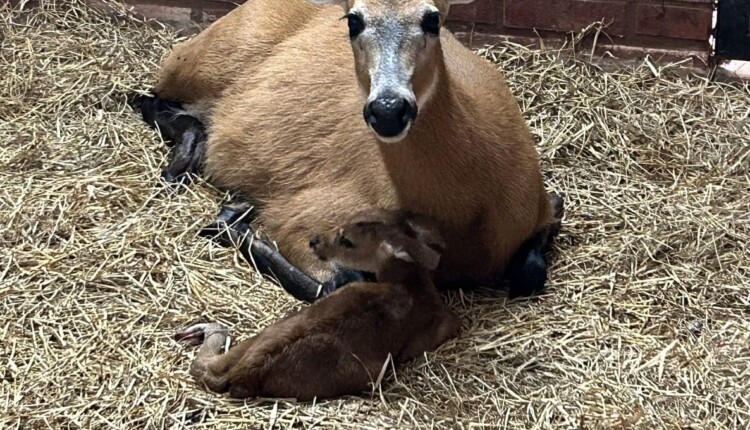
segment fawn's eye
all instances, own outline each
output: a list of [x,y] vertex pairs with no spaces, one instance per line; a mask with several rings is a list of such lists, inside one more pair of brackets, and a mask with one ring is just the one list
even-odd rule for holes
[[348,23],[349,31],[349,35],[351,39],[353,39],[360,35],[364,30],[365,26],[364,22],[361,16],[355,13],[351,13],[345,16]]
[[350,249],[354,248],[355,246],[351,241],[344,236],[343,236],[338,240],[339,245],[345,248]]
[[439,12],[427,12],[423,17],[422,21],[421,26],[423,30],[426,34],[431,36],[435,36],[439,35],[440,27],[440,22],[441,16]]

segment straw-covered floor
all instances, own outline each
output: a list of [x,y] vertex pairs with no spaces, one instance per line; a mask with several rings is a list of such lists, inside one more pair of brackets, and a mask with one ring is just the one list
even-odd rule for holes
[[746,84],[714,84],[698,77],[679,78],[675,67],[642,66],[604,71],[582,61],[563,61],[557,52],[540,52],[509,44],[483,53],[504,70],[537,138],[549,188],[565,194],[568,211],[551,272],[548,294],[537,300],[507,301],[503,291],[456,292],[447,297],[465,322],[463,336],[396,372],[370,397],[301,404],[280,400],[233,401],[208,393],[193,383],[186,371],[195,350],[177,345],[170,337],[175,330],[199,319],[222,321],[240,338],[251,335],[298,305],[270,282],[262,282],[238,255],[194,236],[198,228],[213,219],[223,195],[202,181],[175,194],[156,182],[166,154],[165,147],[126,102],[127,93],[150,88],[159,62],[176,36],[123,15],[115,23],[75,1],[59,1],[23,14],[0,5],[0,304],[0,428],[24,428],[356,428],[748,428],[750,424],[750,193],[750,91]]

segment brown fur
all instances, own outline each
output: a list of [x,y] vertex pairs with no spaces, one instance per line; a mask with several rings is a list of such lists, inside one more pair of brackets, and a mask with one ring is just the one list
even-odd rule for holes
[[[314,231],[324,231],[342,222],[354,209],[400,208],[437,218],[448,246],[435,280],[443,287],[463,277],[480,282],[502,271],[522,242],[554,221],[543,184],[534,143],[516,102],[499,71],[461,45],[448,30],[442,29],[435,55],[427,60],[431,73],[437,70],[437,87],[404,140],[395,144],[380,143],[362,118],[366,84],[359,82],[341,8],[310,6],[306,0],[253,0],[243,5],[188,42],[177,47],[165,63],[157,90],[160,97],[193,104],[195,108],[215,107],[202,114],[211,123],[204,170],[215,184],[252,196],[264,204],[260,220],[288,260],[318,279],[326,279],[330,271],[309,250],[305,243]],[[415,94],[419,95],[428,71],[418,71],[412,80]],[[359,0],[377,9],[393,0]],[[412,0],[399,3],[404,12],[421,1]],[[443,11],[447,6],[441,1],[436,4]]]
[[[370,215],[356,223],[332,231],[320,237],[315,251],[327,260],[359,269],[375,271],[379,283],[355,283],[342,288],[299,312],[280,321],[221,355],[227,336],[227,330],[217,324],[200,325],[177,335],[180,340],[191,339],[198,335],[205,339],[191,370],[192,375],[211,390],[228,393],[234,397],[292,397],[303,400],[362,393],[377,379],[390,354],[397,364],[436,348],[446,340],[457,335],[460,329],[460,319],[443,303],[427,271],[437,265],[441,240],[434,233],[423,228],[408,228],[411,237],[403,231],[404,222],[394,223],[392,216],[376,220]],[[343,248],[339,243],[341,236],[354,243],[354,248]]]

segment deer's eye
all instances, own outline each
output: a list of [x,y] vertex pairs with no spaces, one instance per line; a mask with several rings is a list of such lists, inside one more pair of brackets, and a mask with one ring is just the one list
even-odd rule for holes
[[350,249],[354,248],[355,246],[351,241],[344,236],[343,236],[338,240],[339,245],[345,248]]
[[439,12],[427,12],[423,17],[422,21],[421,26],[424,32],[428,35],[435,36],[439,35],[440,29],[440,22],[441,16]]
[[354,39],[358,36],[364,31],[365,25],[363,20],[361,16],[355,13],[351,13],[345,16],[348,22],[349,32],[350,39]]

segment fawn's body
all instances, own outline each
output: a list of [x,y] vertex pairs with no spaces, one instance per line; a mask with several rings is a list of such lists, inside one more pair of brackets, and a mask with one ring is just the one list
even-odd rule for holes
[[203,343],[191,368],[191,374],[213,391],[227,392],[233,397],[292,397],[302,400],[357,394],[366,390],[378,377],[389,356],[398,364],[436,348],[446,340],[457,335],[460,329],[460,320],[443,302],[430,278],[429,271],[435,268],[440,254],[428,245],[425,236],[408,237],[401,228],[389,223],[374,222],[370,217],[366,225],[353,224],[313,240],[310,245],[321,258],[327,261],[375,272],[379,282],[356,282],[336,291],[306,308],[266,328],[256,336],[244,341],[222,354],[228,334],[225,328],[217,324],[201,324],[192,327],[179,335],[180,339],[193,340],[203,338]]

